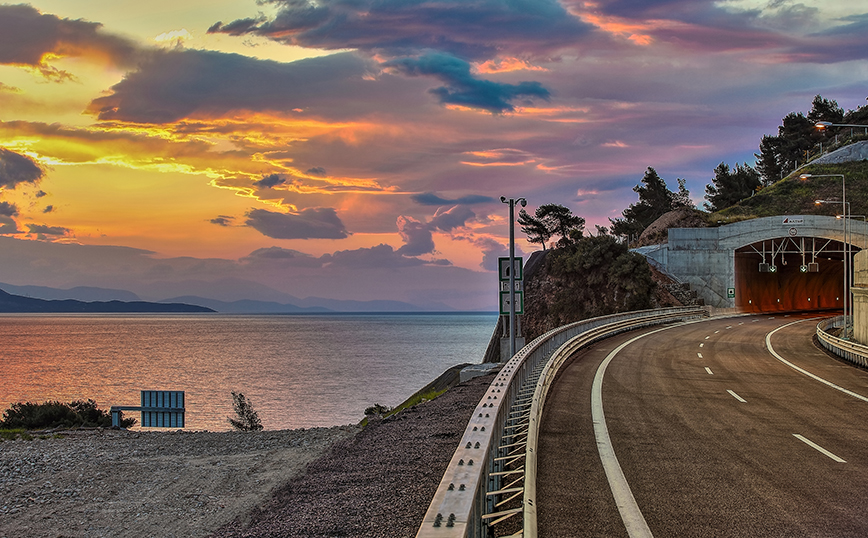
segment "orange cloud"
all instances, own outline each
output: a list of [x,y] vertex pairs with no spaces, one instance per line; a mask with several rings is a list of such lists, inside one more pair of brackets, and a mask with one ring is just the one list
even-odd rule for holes
[[531,65],[528,61],[512,57],[506,57],[489,60],[481,64],[475,64],[476,72],[484,74],[509,72],[526,70],[527,71],[549,71],[545,68],[540,66]]

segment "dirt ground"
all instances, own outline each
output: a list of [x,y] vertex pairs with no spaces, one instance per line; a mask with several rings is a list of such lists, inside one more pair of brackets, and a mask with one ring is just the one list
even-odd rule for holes
[[360,428],[356,426],[263,432],[154,432],[111,430],[63,432],[62,437],[0,442],[0,538],[197,537],[233,538],[270,537],[413,537],[472,413],[494,376],[487,375],[453,387],[441,396]]
[[0,443],[0,538],[146,537],[190,537],[205,536],[267,500],[275,488],[303,472],[310,462],[323,454],[336,442],[353,436],[360,430],[357,426],[248,433],[234,432],[151,432],[116,430],[94,430],[63,432],[45,439],[6,441]]

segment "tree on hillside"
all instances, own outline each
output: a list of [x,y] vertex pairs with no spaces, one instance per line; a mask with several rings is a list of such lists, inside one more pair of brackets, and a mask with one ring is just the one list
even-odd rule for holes
[[649,225],[662,215],[667,212],[682,206],[692,206],[685,180],[679,179],[679,193],[674,193],[668,189],[664,180],[659,176],[654,168],[649,167],[646,171],[640,185],[636,185],[633,189],[639,196],[639,202],[632,204],[622,212],[623,219],[610,219],[612,235],[628,237],[638,235]]
[[627,246],[608,233],[584,237],[569,247],[552,252],[546,259],[547,273],[558,281],[558,293],[549,299],[546,315],[548,327],[553,327],[587,318],[632,310],[653,308],[655,286],[648,264],[643,256],[629,251]]
[[[536,218],[523,209],[521,209],[517,220],[521,227],[521,231],[527,235],[528,242],[541,244],[544,250],[546,250],[546,243],[551,237],[552,233],[541,218]],[[536,212],[539,213],[539,207]]]
[[528,235],[528,241],[532,243],[542,243],[544,250],[547,240],[554,236],[561,236],[557,246],[565,246],[574,242],[582,237],[586,219],[571,214],[570,209],[558,204],[545,204],[537,207],[534,217],[522,209],[519,214],[518,221],[523,232]]
[[761,186],[760,175],[757,171],[746,163],[742,165],[736,164],[732,171],[726,163],[720,163],[714,170],[715,176],[712,180],[712,184],[707,185],[705,197],[707,201],[705,205],[709,211],[718,211],[735,204],[741,200],[750,196]]
[[[824,99],[821,95],[816,95],[813,100],[811,109],[806,116],[801,113],[792,112],[784,117],[777,136],[764,136],[760,144],[760,153],[756,154],[758,170],[762,177],[763,185],[768,185],[780,179],[805,163],[812,148],[824,139],[824,134],[816,128],[817,122],[824,121],[841,124],[853,111],[845,113],[835,100]],[[838,131],[833,128],[828,131],[833,134]]]

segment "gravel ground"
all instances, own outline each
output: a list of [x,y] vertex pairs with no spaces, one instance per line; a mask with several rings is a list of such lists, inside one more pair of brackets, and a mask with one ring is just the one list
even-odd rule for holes
[[8,441],[0,443],[0,535],[4,538],[48,537],[52,538],[103,537],[202,537],[268,499],[270,492],[291,477],[302,472],[308,463],[325,452],[334,443],[358,433],[357,426],[249,433],[169,432],[141,432],[118,430],[98,430],[63,432],[61,438]]
[[160,432],[101,430],[62,432],[62,437],[0,442],[0,538],[159,537],[369,537],[413,537],[475,406],[493,378],[485,376],[454,387],[438,398],[362,428],[355,426],[250,433]]
[[487,375],[454,387],[440,397],[368,426],[354,437],[336,443],[327,455],[311,463],[306,472],[275,491],[271,501],[220,529],[211,538],[308,537],[374,537],[395,538],[415,536],[435,491],[463,433],[473,411],[493,379],[494,375]]

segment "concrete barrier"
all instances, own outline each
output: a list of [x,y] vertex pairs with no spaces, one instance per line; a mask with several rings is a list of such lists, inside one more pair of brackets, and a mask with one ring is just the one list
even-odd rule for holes
[[826,330],[844,327],[844,316],[836,316],[836,317],[825,319],[818,323],[816,331],[817,336],[820,343],[824,348],[841,357],[859,366],[868,367],[868,347],[852,340],[845,340],[829,334]]
[[[687,307],[633,312],[590,319],[556,328],[535,339],[505,363],[474,411],[417,533],[417,538],[483,538],[488,536],[488,528],[518,515],[523,517],[524,537],[535,536],[536,528],[535,485],[536,459],[536,433],[546,393],[556,372],[551,359],[560,364],[581,347],[618,333],[649,325],[709,316],[706,309]],[[506,508],[512,504],[521,504],[516,507]],[[514,503],[520,496],[522,503]]]

